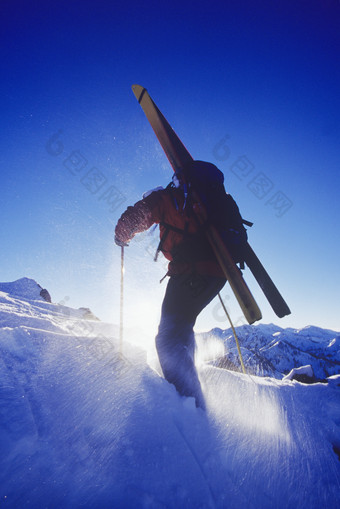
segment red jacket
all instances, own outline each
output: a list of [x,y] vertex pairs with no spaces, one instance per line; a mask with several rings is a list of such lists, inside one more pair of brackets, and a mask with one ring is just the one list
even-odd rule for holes
[[163,190],[155,191],[145,198],[134,205],[127,208],[118,221],[115,231],[116,238],[121,242],[127,243],[138,233],[147,230],[155,223],[160,225],[161,250],[166,258],[170,261],[169,266],[169,275],[192,271],[194,269],[203,274],[224,277],[223,273],[197,220],[191,207],[187,205],[184,208],[184,196],[182,190],[170,188]]

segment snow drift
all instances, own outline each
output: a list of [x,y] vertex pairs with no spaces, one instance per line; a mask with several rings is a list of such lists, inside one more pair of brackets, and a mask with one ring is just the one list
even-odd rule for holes
[[146,352],[126,343],[121,358],[117,339],[117,327],[98,321],[85,309],[77,310],[48,302],[40,294],[41,289],[33,280],[24,279],[13,283],[0,284],[0,505],[11,508],[238,508],[334,508],[340,505],[340,376],[333,375],[322,384],[305,385],[295,381],[244,375],[202,363],[200,373],[208,407],[207,415],[196,409],[192,398],[183,398],[146,363]]

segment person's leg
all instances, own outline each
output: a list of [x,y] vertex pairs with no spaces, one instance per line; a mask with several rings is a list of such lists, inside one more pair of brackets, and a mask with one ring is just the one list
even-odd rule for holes
[[204,407],[204,402],[198,377],[194,362],[195,341],[192,324],[186,322],[176,315],[170,315],[166,313],[162,315],[156,340],[156,345],[159,359],[165,379],[170,383],[174,384],[178,392],[182,395],[196,398],[196,405]]
[[195,341],[193,329],[197,316],[208,303],[212,300],[225,284],[225,280],[221,278],[206,277],[196,274],[184,274],[177,276],[172,276],[169,280],[162,306],[162,312],[156,342],[157,351],[164,376],[167,381],[174,384],[179,394],[196,398],[196,406],[205,407],[203,396],[194,361]]

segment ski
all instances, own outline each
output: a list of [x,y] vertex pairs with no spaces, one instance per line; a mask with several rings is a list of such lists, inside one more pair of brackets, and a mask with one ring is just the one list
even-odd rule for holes
[[248,242],[246,244],[245,263],[251,271],[271,306],[277,316],[281,318],[291,313],[290,309],[260,261]]
[[159,141],[174,171],[178,170],[193,160],[193,158],[161,112],[151,98],[146,89],[139,85],[133,85],[132,89]]
[[[194,159],[188,151],[156,105],[148,94],[147,90],[139,85],[132,86],[134,93],[145,113],[168,159],[174,170],[181,168]],[[214,227],[210,227],[207,233],[208,238],[213,248],[218,260],[226,275],[238,301],[249,323],[252,323],[261,318],[261,313],[243,278],[242,274],[234,263],[228,251],[222,241],[217,231]],[[277,316],[281,318],[291,313],[287,304],[249,244],[247,242],[246,257],[246,262]],[[200,219],[204,223],[204,217]],[[242,283],[239,283],[240,276]]]
[[[134,93],[149,121],[168,159],[174,170],[181,168],[194,159],[188,151],[149,95],[146,89],[139,85],[134,85],[132,88]],[[207,233],[210,242],[221,266],[249,323],[252,323],[261,318],[261,313],[243,278],[242,274],[235,264],[215,228],[211,227]],[[247,242],[245,263],[251,271],[276,315],[281,318],[291,313],[290,309],[250,245]],[[204,218],[200,219],[204,222]]]
[[[181,169],[189,162],[193,160],[193,158],[151,98],[146,89],[139,85],[133,85],[132,89],[156,135],[170,163],[174,170]],[[218,261],[249,324],[251,324],[261,319],[262,315],[260,310],[244,279],[240,270],[236,265],[223,242],[217,230],[214,226],[210,225],[206,230],[207,237],[213,249]],[[204,224],[204,217],[198,217],[199,220]]]

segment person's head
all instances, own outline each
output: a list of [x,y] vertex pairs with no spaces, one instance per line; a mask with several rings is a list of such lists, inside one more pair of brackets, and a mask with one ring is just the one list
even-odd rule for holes
[[175,171],[172,178],[172,182],[175,188],[179,189],[183,189],[185,185],[185,178],[182,170],[180,169],[179,169]]

